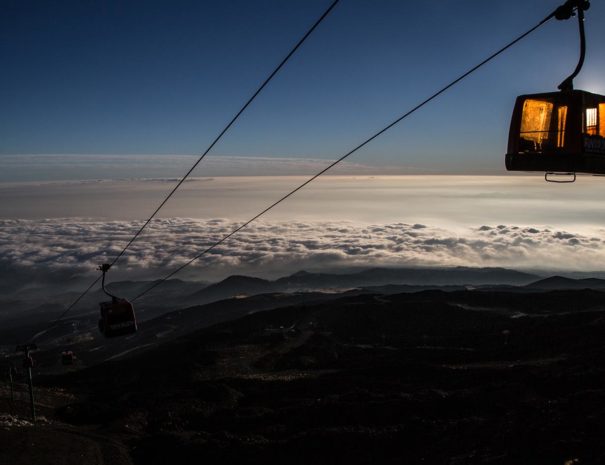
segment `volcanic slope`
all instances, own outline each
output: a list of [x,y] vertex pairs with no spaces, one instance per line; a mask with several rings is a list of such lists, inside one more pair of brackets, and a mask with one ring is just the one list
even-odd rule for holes
[[44,381],[48,389],[67,389],[76,399],[56,411],[57,421],[94,431],[128,446],[133,460],[139,464],[188,463],[318,463],[553,464],[573,460],[583,464],[605,463],[602,441],[605,422],[605,342],[605,306],[602,292],[585,290],[524,293],[461,291],[448,293],[435,291],[396,295],[358,295],[315,305],[298,305],[258,313],[199,331],[139,355]]

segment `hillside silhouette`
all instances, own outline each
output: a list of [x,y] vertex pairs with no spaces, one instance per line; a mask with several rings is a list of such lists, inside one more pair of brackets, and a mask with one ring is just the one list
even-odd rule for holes
[[[605,293],[596,290],[512,291],[486,290],[431,290],[399,294],[360,293],[310,297],[281,294],[284,305],[241,315],[236,306],[264,299],[273,305],[277,294],[232,299],[216,302],[203,310],[231,318],[128,355],[81,370],[68,370],[63,374],[37,378],[39,389],[47,396],[49,424],[30,431],[32,440],[49,441],[58,427],[66,435],[90,431],[109,456],[117,454],[139,464],[248,463],[448,463],[457,464],[560,463],[577,458],[578,463],[602,464],[605,454],[601,446],[605,416],[604,361]],[[10,429],[0,433],[0,443],[7,446],[11,437]],[[12,459],[10,449],[1,448],[0,458]]]

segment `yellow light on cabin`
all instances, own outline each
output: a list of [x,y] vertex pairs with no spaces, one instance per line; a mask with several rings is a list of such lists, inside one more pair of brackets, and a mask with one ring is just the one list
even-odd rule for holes
[[586,128],[585,132],[589,135],[597,135],[597,108],[586,108]]
[[565,139],[565,131],[567,112],[567,106],[558,107],[557,118],[558,118],[557,123],[557,147],[560,148],[564,147]]
[[549,131],[551,116],[553,108],[553,104],[542,100],[528,99],[524,101],[521,125],[521,134],[524,139],[540,144],[549,137]]

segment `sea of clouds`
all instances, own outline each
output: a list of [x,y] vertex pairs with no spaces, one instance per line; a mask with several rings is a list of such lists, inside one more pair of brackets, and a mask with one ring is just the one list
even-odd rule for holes
[[[581,234],[556,228],[494,224],[471,227],[455,232],[429,225],[401,223],[381,224],[363,224],[351,222],[307,221],[294,222],[258,221],[243,230],[195,262],[189,269],[175,277],[214,280],[233,274],[246,274],[263,277],[274,277],[302,270],[333,270],[341,268],[384,266],[499,266],[517,269],[537,269],[590,271],[602,269],[605,257],[604,234],[596,230],[594,234]],[[61,272],[76,275],[92,274],[99,264],[113,259],[141,225],[140,221],[95,221],[75,218],[55,219],[41,220],[0,219],[0,266],[6,272],[14,268],[35,270],[36,274]],[[186,262],[241,224],[225,219],[162,218],[152,222],[119,262],[115,276],[132,279],[159,278]]]

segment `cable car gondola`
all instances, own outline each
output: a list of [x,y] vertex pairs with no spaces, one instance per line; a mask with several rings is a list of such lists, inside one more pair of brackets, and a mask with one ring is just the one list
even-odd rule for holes
[[66,350],[61,353],[61,359],[62,365],[66,366],[73,365],[75,361],[76,358],[74,352],[70,350]]
[[537,171],[559,173],[578,173],[605,174],[605,96],[598,95],[581,90],[567,91],[517,96],[510,129],[508,151],[506,158],[506,168],[511,171]]
[[99,269],[103,272],[102,285],[102,289],[111,299],[112,301],[100,302],[100,311],[101,317],[99,320],[99,331],[106,337],[115,337],[135,333],[138,329],[133,305],[128,300],[114,296],[105,289],[105,274],[111,266],[107,264],[103,264]]
[[553,174],[571,174],[574,181],[576,173],[596,174],[601,175],[605,174],[605,96],[573,89],[573,80],[581,70],[585,56],[584,11],[590,6],[588,1],[570,0],[554,13],[556,19],[567,19],[577,12],[581,44],[580,59],[573,73],[559,85],[559,92],[522,95],[517,98],[511,121],[506,159],[506,168],[510,171],[537,171],[544,172],[546,181],[554,180],[548,177]]

